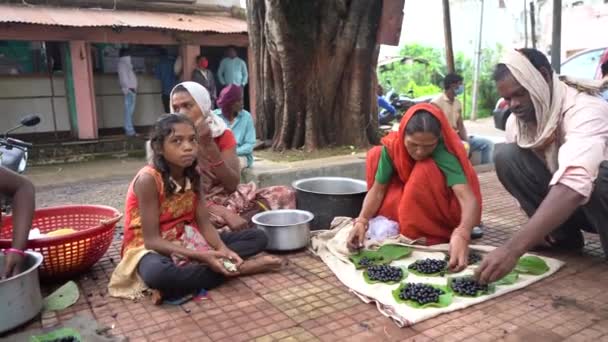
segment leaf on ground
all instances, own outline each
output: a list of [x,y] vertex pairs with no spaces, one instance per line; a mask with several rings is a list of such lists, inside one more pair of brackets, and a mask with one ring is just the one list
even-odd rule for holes
[[522,274],[541,275],[545,273],[550,269],[546,262],[541,258],[537,256],[525,256],[520,258],[515,268],[515,272]]
[[79,292],[78,287],[75,282],[69,281],[54,292],[45,298],[43,305],[44,311],[58,311],[63,310],[71,306],[76,303],[80,295]]
[[439,301],[435,303],[429,303],[422,305],[416,301],[412,300],[404,300],[398,297],[401,291],[408,283],[404,283],[396,289],[392,291],[393,297],[397,303],[401,303],[417,309],[432,308],[432,307],[441,308],[449,306],[452,303],[454,295],[450,288],[441,285],[427,284],[433,287],[444,291],[444,294],[439,296]]
[[371,284],[384,283],[382,284],[392,285],[400,283],[402,281],[407,278],[408,274],[407,270],[405,267],[401,267],[402,271],[402,277],[397,281],[393,281],[385,282],[377,280],[372,280],[369,276],[368,272],[366,269],[363,273],[363,277],[366,282],[366,283]]

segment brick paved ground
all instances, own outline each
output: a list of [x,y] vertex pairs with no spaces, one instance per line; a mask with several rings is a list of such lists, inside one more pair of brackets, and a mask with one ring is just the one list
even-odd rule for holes
[[[47,314],[25,328],[50,326],[79,314],[92,314],[100,323],[113,327],[113,333],[127,335],[131,341],[331,341],[345,340],[352,341],[457,341],[461,340],[476,341],[608,341],[608,292],[604,290],[608,279],[608,266],[603,260],[597,239],[591,236],[583,255],[558,256],[567,262],[566,267],[553,276],[529,287],[467,309],[438,317],[408,328],[400,328],[377,312],[374,305],[362,303],[345,288],[320,260],[305,252],[290,255],[291,265],[280,273],[255,276],[234,280],[211,292],[211,300],[198,303],[190,302],[182,306],[152,306],[147,299],[138,303],[107,297],[106,284],[117,260],[119,243],[115,242],[108,253],[91,271],[78,280],[82,296],[76,305],[60,313]],[[480,175],[484,198],[484,222],[489,228],[481,243],[496,245],[504,241],[525,219],[491,172]]]

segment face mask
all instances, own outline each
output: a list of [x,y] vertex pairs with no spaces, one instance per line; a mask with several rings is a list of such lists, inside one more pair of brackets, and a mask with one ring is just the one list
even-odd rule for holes
[[464,85],[460,85],[455,91],[455,94],[458,96],[464,93]]

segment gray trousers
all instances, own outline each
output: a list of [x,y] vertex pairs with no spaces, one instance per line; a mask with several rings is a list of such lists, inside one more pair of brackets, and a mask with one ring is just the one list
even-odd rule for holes
[[[500,181],[510,194],[517,199],[523,209],[529,217],[533,215],[549,192],[549,184],[552,176],[542,160],[531,150],[523,149],[513,143],[500,146],[496,149],[495,158],[496,173]],[[604,254],[608,258],[608,161],[602,161],[590,200],[583,206],[579,207],[567,221],[550,234],[559,245],[568,248],[579,248],[583,246],[584,242],[581,230],[599,234]]]
[[[155,253],[147,253],[140,261],[138,265],[138,273],[146,285],[150,288],[160,290],[164,297],[168,299],[174,299],[197,292],[202,289],[210,290],[218,286],[225,281],[225,277],[221,274],[215,272],[205,265],[193,262],[181,267],[174,264],[171,258]],[[265,232],[254,227],[240,231],[223,233],[220,236],[225,245],[236,253],[242,258],[247,258],[256,255],[264,250],[268,241]]]

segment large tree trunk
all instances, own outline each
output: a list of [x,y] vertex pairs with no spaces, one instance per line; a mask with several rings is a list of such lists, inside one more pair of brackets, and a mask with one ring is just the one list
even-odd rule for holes
[[375,91],[378,50],[376,37],[382,10],[382,1],[374,0],[247,0],[250,44],[255,58],[255,72],[258,80],[257,99],[257,128],[261,139],[272,139],[274,149],[279,150],[304,147],[308,151],[328,145],[345,145],[364,146],[368,144],[368,138],[377,125]]

